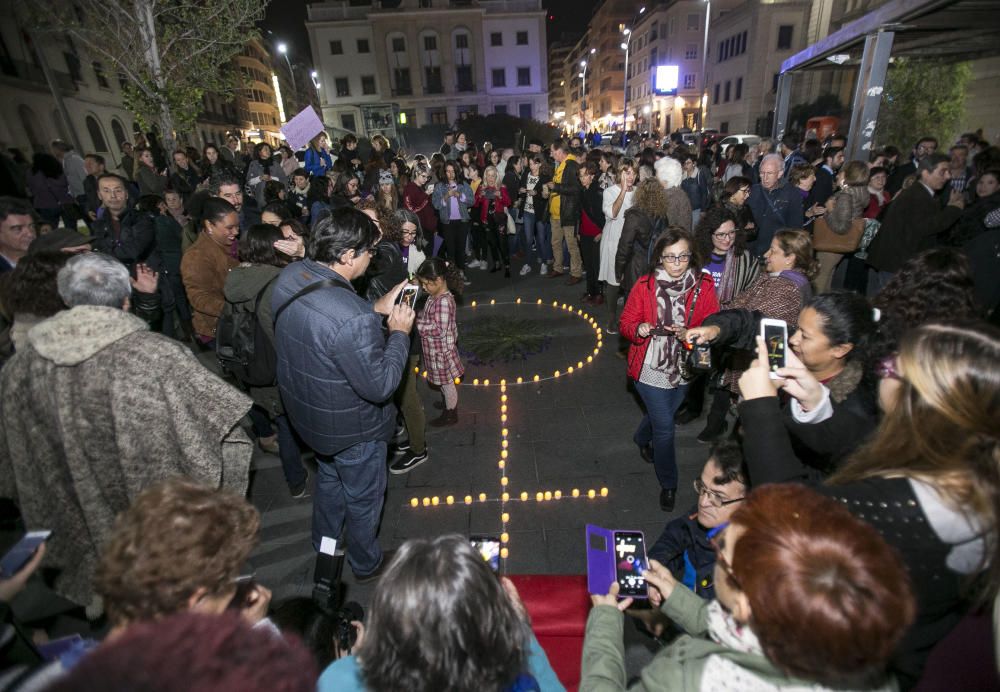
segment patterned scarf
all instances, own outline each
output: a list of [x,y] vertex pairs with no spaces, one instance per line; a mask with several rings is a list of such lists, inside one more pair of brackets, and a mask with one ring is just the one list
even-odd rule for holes
[[718,289],[718,299],[720,304],[726,304],[734,297],[736,282],[738,259],[735,254],[735,242],[728,250],[726,254],[723,272],[720,281]]
[[[655,272],[657,313],[657,327],[667,327],[675,324],[686,326],[685,304],[688,293],[695,287],[697,280],[695,273],[689,269],[680,279],[673,279],[661,268]],[[666,373],[671,385],[676,386],[681,381],[679,365],[682,355],[681,342],[671,333],[666,336],[652,336],[648,349],[653,353],[647,354],[647,361],[653,369]]]

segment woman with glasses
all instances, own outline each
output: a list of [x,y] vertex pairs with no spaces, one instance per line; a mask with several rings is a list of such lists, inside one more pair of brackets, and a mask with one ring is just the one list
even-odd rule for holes
[[[915,685],[930,651],[972,607],[992,603],[1000,586],[1000,562],[996,556],[1000,487],[1000,438],[996,432],[1000,413],[1000,331],[988,324],[970,322],[962,324],[925,324],[908,331],[901,340],[896,358],[887,361],[882,373],[895,386],[881,389],[880,404],[885,414],[875,432],[820,489],[880,531],[906,564],[918,601],[917,619],[894,656],[893,665],[904,688]],[[800,466],[778,412],[778,388],[808,401],[808,392],[818,390],[817,381],[806,373],[779,369],[779,381],[769,377],[764,346],[758,345],[758,360],[739,381],[744,400],[739,407],[748,466],[755,483],[779,483],[797,478]]]
[[644,275],[636,282],[627,299],[620,321],[620,334],[631,343],[628,354],[628,374],[645,405],[646,411],[633,437],[644,459],[653,463],[660,486],[660,507],[665,511],[672,511],[675,503],[678,475],[674,442],[675,413],[685,397],[690,376],[685,361],[687,354],[683,342],[688,329],[700,325],[706,317],[718,311],[718,304],[711,276],[701,273],[691,234],[679,227],[669,226],[663,231],[653,247],[653,259]]
[[[877,531],[853,515],[840,503],[801,486],[774,485],[757,489],[738,505],[730,523],[713,538],[717,558],[714,571],[715,600],[703,601],[676,580],[664,566],[654,560],[645,574],[651,604],[687,632],[657,654],[640,673],[641,681],[630,689],[653,690],[842,690],[887,692],[899,689],[886,667],[914,616],[915,606],[905,567]],[[625,690],[627,684],[622,639],[622,612],[632,604],[632,597],[618,602],[618,584],[613,584],[608,595],[591,596],[594,606],[587,623],[580,690]]]
[[403,192],[403,207],[417,215],[419,219],[423,240],[429,244],[433,242],[434,231],[438,228],[438,221],[430,195],[433,188],[431,181],[431,169],[425,164],[415,164],[412,171],[412,178],[405,186]]
[[736,176],[726,181],[719,196],[719,203],[732,213],[736,219],[738,228],[744,232],[747,242],[751,241],[756,238],[757,233],[752,214],[746,203],[750,195],[752,183],[748,177]]

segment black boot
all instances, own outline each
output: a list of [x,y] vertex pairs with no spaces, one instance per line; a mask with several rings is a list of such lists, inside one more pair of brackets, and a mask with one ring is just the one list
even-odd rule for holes
[[457,405],[456,408],[443,410],[439,417],[429,422],[429,425],[436,427],[443,427],[453,425],[458,422]]
[[659,501],[661,509],[662,511],[670,512],[674,510],[676,497],[676,489],[661,489]]

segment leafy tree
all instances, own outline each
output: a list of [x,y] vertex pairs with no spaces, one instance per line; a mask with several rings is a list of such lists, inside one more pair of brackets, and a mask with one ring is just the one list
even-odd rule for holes
[[241,75],[232,67],[231,58],[258,35],[254,24],[262,19],[269,0],[71,0],[35,0],[20,5],[38,32],[69,36],[91,56],[111,64],[123,78],[125,104],[144,128],[158,126],[165,151],[169,153],[175,147],[175,133],[191,131],[202,106],[202,96],[206,93],[230,95],[244,86]]
[[966,87],[971,75],[969,63],[946,63],[938,61],[898,57],[889,68],[874,139],[881,144],[894,144],[905,151],[923,135],[936,136],[940,142],[953,141],[964,112]]

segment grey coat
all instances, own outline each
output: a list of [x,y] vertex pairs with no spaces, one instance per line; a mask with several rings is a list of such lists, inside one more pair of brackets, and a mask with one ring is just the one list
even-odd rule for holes
[[250,399],[205,369],[181,343],[149,331],[145,322],[117,308],[82,306],[58,313],[28,331],[27,344],[11,358],[0,373],[0,400],[18,405],[4,405],[0,414],[0,496],[11,497],[19,504],[27,527],[52,529],[45,564],[60,570],[55,583],[57,592],[83,605],[92,603],[92,580],[101,546],[109,539],[115,515],[124,511],[148,485],[178,475],[244,494],[253,447],[238,423],[250,408]]

